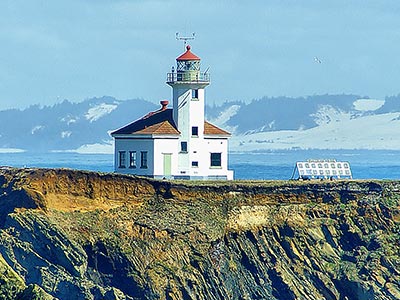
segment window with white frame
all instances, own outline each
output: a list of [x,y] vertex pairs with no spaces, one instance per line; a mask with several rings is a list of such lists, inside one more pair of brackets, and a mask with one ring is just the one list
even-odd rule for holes
[[141,168],[148,168],[148,152],[146,151],[141,151]]
[[197,137],[198,137],[198,127],[196,126],[192,126],[192,136]]
[[210,158],[210,166],[213,167],[220,167],[222,166],[221,157],[222,156],[221,153],[211,153]]
[[136,168],[136,163],[137,165],[136,160],[137,160],[136,151],[130,151],[129,154],[129,167],[132,168]]
[[126,151],[119,151],[119,168],[125,168],[126,166]]
[[188,148],[187,150],[187,142],[185,141],[183,142],[181,142],[181,152],[187,152]]

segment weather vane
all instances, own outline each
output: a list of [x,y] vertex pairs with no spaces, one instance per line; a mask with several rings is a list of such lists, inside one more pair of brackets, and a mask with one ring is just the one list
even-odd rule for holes
[[191,36],[179,36],[179,32],[176,32],[176,39],[179,40],[183,40],[184,42],[184,50],[186,49],[186,45],[188,40],[194,40],[195,38],[195,33],[193,32]]

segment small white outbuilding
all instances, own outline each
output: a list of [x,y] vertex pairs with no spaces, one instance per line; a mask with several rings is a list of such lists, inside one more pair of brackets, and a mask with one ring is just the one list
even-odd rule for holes
[[155,178],[178,179],[233,179],[233,171],[228,169],[228,143],[229,133],[206,121],[204,117],[205,99],[205,88],[210,84],[210,73],[200,71],[200,58],[192,53],[189,44],[185,52],[176,59],[177,63],[176,72],[173,67],[171,72],[167,74],[167,84],[171,86],[173,91],[173,108],[168,108],[169,101],[161,101],[162,106],[158,111],[151,112],[142,118],[112,132],[111,136],[115,139],[115,149],[114,156],[115,172],[147,176]]

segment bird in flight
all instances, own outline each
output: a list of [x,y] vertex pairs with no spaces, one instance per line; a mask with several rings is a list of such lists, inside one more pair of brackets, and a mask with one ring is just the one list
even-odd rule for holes
[[322,63],[320,59],[318,57],[314,57],[314,61],[317,63],[321,64]]

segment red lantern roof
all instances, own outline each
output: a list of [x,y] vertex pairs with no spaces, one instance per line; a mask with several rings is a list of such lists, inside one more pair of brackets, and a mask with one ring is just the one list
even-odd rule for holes
[[201,59],[190,51],[191,48],[190,45],[187,45],[186,47],[187,51],[176,59],[178,61],[195,60],[199,60]]

